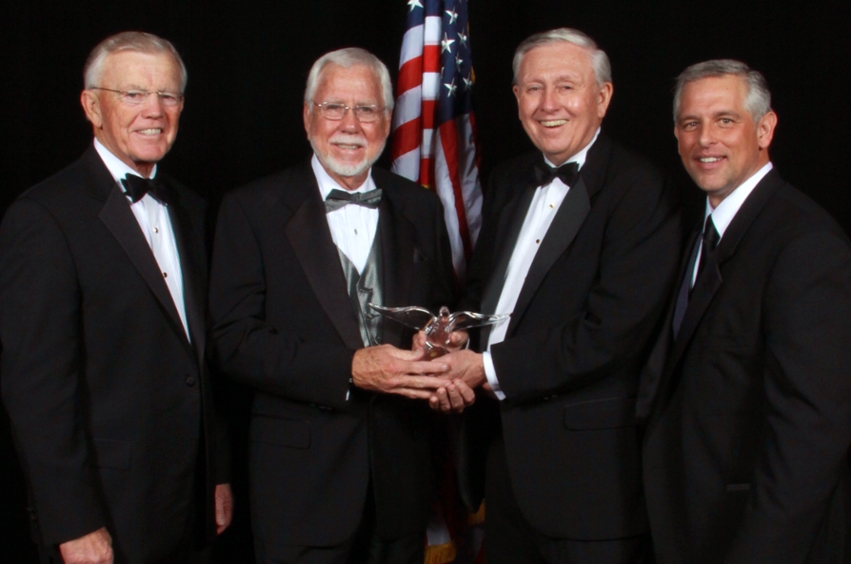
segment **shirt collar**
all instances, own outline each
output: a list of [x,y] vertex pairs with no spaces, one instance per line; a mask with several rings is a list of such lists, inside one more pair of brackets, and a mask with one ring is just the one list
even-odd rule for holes
[[[137,172],[121,160],[95,138],[94,141],[94,146],[100,157],[114,179],[118,183],[129,174],[137,176],[142,176]],[[155,178],[157,170],[157,165],[155,164],[150,178]]]
[[723,237],[725,231],[744,202],[759,182],[774,167],[770,161],[722,200],[716,208],[712,208],[707,197],[704,219],[710,215],[720,238]]
[[319,161],[315,153],[311,159],[311,166],[315,175],[321,196],[324,201],[332,190],[336,189],[352,193],[361,193],[373,190],[376,188],[371,175],[371,167],[366,179],[363,184],[354,190],[349,190],[337,183],[328,173]]
[[[591,141],[586,146],[563,164],[574,162],[578,163],[578,169],[581,169],[586,159],[588,151],[598,137],[602,129],[598,127]],[[557,167],[544,156],[544,159],[548,166],[555,168]]]

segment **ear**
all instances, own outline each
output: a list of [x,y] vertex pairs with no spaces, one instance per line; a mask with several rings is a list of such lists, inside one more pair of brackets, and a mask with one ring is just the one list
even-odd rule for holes
[[597,106],[597,112],[598,118],[602,119],[605,115],[613,94],[613,84],[610,82],[606,82],[599,87]]
[[303,121],[306,134],[309,140],[310,134],[310,123],[311,119],[310,108],[306,100],[303,105]]
[[517,103],[518,118],[522,121],[523,117],[521,109],[521,91],[520,86],[515,84],[512,88],[512,90],[515,96]]
[[757,124],[757,132],[759,149],[764,150],[768,148],[773,138],[773,134],[777,124],[778,120],[776,113],[772,109],[761,118]]
[[100,129],[103,124],[103,120],[102,111],[99,98],[97,94],[90,90],[83,90],[80,97],[80,101],[86,115],[86,117],[92,124],[95,129]]
[[386,141],[390,134],[392,122],[392,111],[386,111],[386,117],[381,120],[382,128],[382,135],[385,141]]

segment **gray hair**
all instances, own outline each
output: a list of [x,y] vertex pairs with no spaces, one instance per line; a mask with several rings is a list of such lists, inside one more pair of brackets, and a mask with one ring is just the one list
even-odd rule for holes
[[716,59],[694,64],[685,69],[677,78],[674,93],[673,117],[676,122],[681,106],[682,92],[686,84],[705,78],[733,75],[742,78],[745,82],[747,89],[743,105],[754,121],[758,121],[771,110],[771,95],[766,81],[763,75],[742,62],[730,59]]
[[513,84],[517,86],[519,68],[525,55],[534,48],[558,42],[567,42],[587,49],[591,57],[592,65],[598,87],[607,82],[612,82],[610,61],[606,53],[600,49],[594,40],[586,34],[578,30],[570,28],[559,28],[535,34],[526,39],[516,49],[512,64],[513,70]]
[[[313,65],[309,73],[304,98],[304,102],[312,102],[324,69],[330,64],[335,64],[347,69],[360,65],[365,66],[371,70],[380,83],[384,107],[389,112],[393,112],[394,102],[391,79],[387,68],[381,60],[366,50],[359,48],[345,48],[327,53],[318,59]],[[310,111],[314,109],[311,104]]]
[[124,51],[129,51],[153,54],[169,53],[178,65],[180,73],[181,93],[185,90],[188,77],[186,68],[182,59],[173,44],[167,40],[146,32],[126,31],[111,36],[100,42],[90,53],[84,66],[84,85],[86,89],[97,87],[103,68],[103,64],[109,54]]

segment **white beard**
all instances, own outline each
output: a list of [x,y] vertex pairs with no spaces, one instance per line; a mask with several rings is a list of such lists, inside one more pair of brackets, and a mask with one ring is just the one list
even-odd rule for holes
[[[372,158],[367,154],[360,162],[350,164],[341,162],[334,158],[330,153],[321,153],[311,137],[310,143],[316,156],[322,165],[328,170],[342,177],[351,177],[360,175],[369,169],[378,159],[385,148],[386,138],[381,144],[378,150]],[[329,139],[329,143],[337,143],[366,146],[366,140],[361,136],[338,133],[334,135]]]

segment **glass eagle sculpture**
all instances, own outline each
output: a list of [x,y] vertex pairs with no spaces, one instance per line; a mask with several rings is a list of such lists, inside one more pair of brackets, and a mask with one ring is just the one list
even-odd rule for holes
[[386,317],[414,329],[424,331],[426,338],[426,343],[424,347],[424,358],[433,359],[449,353],[450,334],[454,331],[496,324],[511,316],[507,314],[488,315],[465,311],[450,313],[448,307],[442,306],[436,316],[427,309],[418,306],[398,307],[384,307],[369,303],[369,307],[379,312]]

